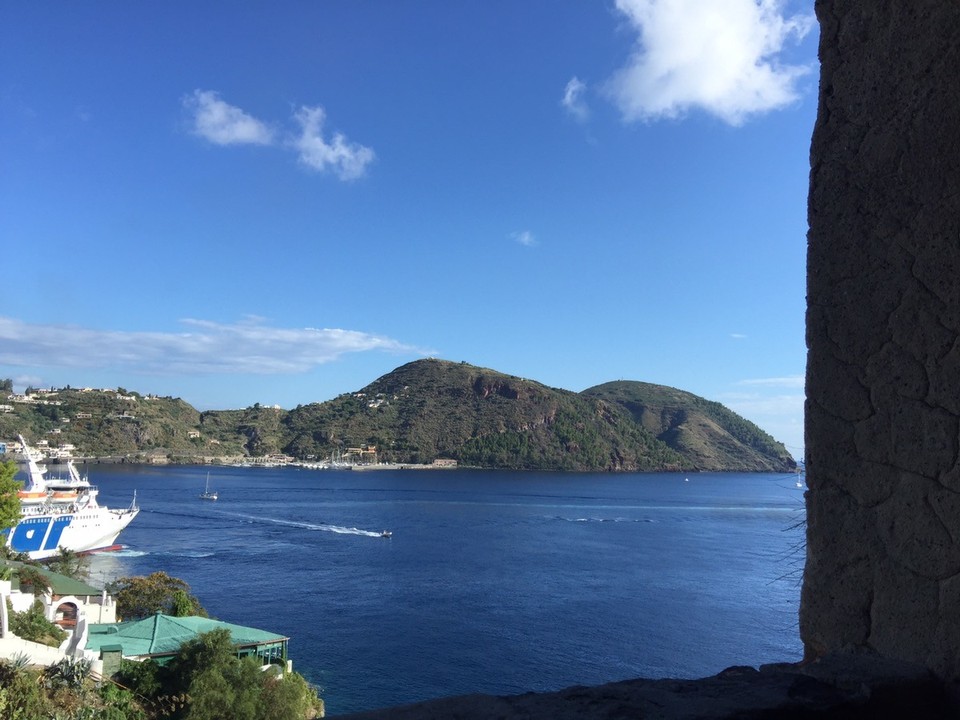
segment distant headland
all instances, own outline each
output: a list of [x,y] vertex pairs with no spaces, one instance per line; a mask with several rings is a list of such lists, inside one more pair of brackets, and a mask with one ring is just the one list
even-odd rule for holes
[[0,402],[0,442],[24,433],[35,445],[46,446],[52,456],[69,451],[75,456],[137,463],[322,463],[360,468],[385,464],[397,467],[475,467],[495,469],[595,472],[682,471],[791,472],[797,464],[782,443],[721,404],[678,389],[637,381],[611,381],[577,393],[461,362],[426,359],[405,364],[362,388],[325,402],[300,405],[290,410],[256,405],[243,409],[200,412],[180,398],[146,395],[125,389],[58,388],[36,389],[15,396],[10,381],[3,381],[7,394]]

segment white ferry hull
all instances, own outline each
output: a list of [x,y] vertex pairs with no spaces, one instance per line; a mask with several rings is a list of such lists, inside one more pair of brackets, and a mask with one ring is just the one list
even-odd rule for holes
[[100,507],[71,513],[42,514],[25,517],[7,534],[6,543],[13,551],[25,553],[32,559],[44,559],[56,556],[61,548],[79,553],[89,552],[113,546],[120,533],[138,515],[139,509],[117,511]]

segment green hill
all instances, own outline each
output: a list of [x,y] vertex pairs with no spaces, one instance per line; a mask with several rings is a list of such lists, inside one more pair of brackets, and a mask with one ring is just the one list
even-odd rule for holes
[[297,454],[326,455],[333,446],[376,445],[381,460],[396,462],[431,462],[435,457],[455,458],[460,464],[496,468],[560,470],[649,470],[684,466],[683,458],[631,420],[627,414],[604,403],[569,391],[549,388],[536,382],[465,364],[426,359],[402,366],[357,392],[325,403],[297,408],[288,415],[287,424],[292,436],[290,449]]
[[181,400],[138,395],[124,391],[59,390],[40,397],[48,404],[13,403],[13,411],[0,415],[0,438],[10,440],[20,431],[33,443],[44,437],[53,445],[71,442],[79,455],[120,456],[133,460],[209,461],[283,453],[302,460],[321,459],[358,448],[373,449],[362,457],[397,463],[428,463],[439,457],[457,460],[460,465],[506,469],[595,471],[714,470],[749,471],[790,471],[795,463],[781,443],[720,404],[671,388],[638,382],[607,383],[579,393],[547,387],[541,383],[466,364],[430,359],[405,364],[359,390],[325,402],[299,406],[291,411],[256,406],[242,410],[199,412]]
[[796,464],[784,446],[754,424],[738,415],[723,405],[675,388],[641,382],[617,381],[596,386],[583,391],[582,395],[618,404],[628,412],[636,423],[678,452],[700,469],[717,470],[738,467],[750,467],[770,471],[792,470]]

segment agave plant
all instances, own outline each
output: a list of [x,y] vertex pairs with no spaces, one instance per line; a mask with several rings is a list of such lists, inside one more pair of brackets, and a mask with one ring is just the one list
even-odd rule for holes
[[[0,659],[0,688],[11,684],[16,678],[24,673],[31,664],[31,660],[29,656],[20,651],[9,658],[4,659]],[[1,712],[0,717],[6,717]]]
[[12,670],[17,674],[25,671],[32,663],[31,657],[27,654],[23,652],[17,652],[11,657],[7,661]]
[[84,658],[74,659],[64,657],[59,661],[47,667],[44,673],[45,682],[48,688],[66,687],[75,690],[83,687],[84,682],[90,675],[92,664],[90,660]]

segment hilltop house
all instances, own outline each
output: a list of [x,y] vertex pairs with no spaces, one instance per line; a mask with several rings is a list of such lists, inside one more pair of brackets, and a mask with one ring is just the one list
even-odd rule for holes
[[[25,564],[14,561],[0,562],[0,569],[9,579],[0,580],[0,658],[9,658],[19,655],[27,656],[34,664],[48,664],[56,662],[65,657],[89,659],[94,662],[94,672],[100,672],[99,654],[84,651],[90,623],[115,623],[116,607],[112,597],[103,590],[77,580],[52,572],[41,567],[30,566],[44,577],[47,585],[43,588],[21,587],[18,572]],[[41,602],[46,619],[59,626],[69,634],[66,640],[57,648],[23,640],[12,633],[9,628],[8,605],[15,612],[24,612],[30,609],[37,600]]]
[[101,655],[108,667],[121,658],[139,661],[150,659],[161,665],[168,663],[178,652],[182,644],[204,633],[219,629],[227,629],[240,657],[255,656],[265,665],[273,664],[282,666],[289,672],[293,667],[287,656],[288,638],[274,633],[197,616],[175,617],[158,613],[145,619],[114,624],[91,625],[86,648]]
[[[227,629],[240,657],[251,655],[258,657],[263,665],[278,665],[288,672],[293,668],[287,654],[289,638],[265,631],[201,617],[173,617],[160,614],[141,620],[116,623],[116,602],[106,591],[37,566],[29,566],[44,577],[48,587],[40,589],[29,587],[21,588],[18,571],[26,565],[13,561],[0,561],[0,573],[12,576],[0,582],[0,658],[12,658],[18,655],[28,656],[34,665],[50,665],[65,657],[90,659],[95,674],[113,674],[122,658],[140,661],[149,658],[163,665],[174,657],[183,643],[207,632],[217,629]],[[14,612],[26,612],[39,599],[42,604],[45,617],[68,633],[67,639],[57,648],[28,641],[14,635],[9,629],[8,602]]]

